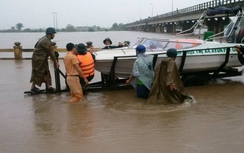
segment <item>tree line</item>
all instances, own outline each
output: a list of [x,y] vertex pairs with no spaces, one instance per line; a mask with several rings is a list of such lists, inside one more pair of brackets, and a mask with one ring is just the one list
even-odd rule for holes
[[[64,28],[58,29],[55,30],[62,32],[68,32],[85,31],[91,32],[96,31],[121,31],[125,30],[124,24],[123,23],[117,24],[119,23],[114,23],[111,28],[105,28],[98,26],[75,26],[77,27],[73,26],[75,25],[69,24]],[[21,23],[17,23],[16,25],[11,27],[10,29],[4,30],[0,30],[0,32],[43,32],[46,30],[41,28],[37,29],[23,28],[25,26]]]

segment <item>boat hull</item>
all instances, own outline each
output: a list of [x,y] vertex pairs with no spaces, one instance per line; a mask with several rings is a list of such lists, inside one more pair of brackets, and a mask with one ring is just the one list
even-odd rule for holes
[[[186,56],[185,62],[181,73],[187,74],[186,73],[207,72],[213,72],[218,70],[220,66],[224,63],[226,56],[225,54],[213,54],[211,55],[200,55]],[[115,65],[115,76],[118,77],[122,77],[124,78],[129,77],[132,71],[133,65],[136,58],[132,58],[124,58],[118,59]],[[95,69],[100,72],[107,75],[110,73],[114,60],[110,59],[112,60],[97,60],[96,62]],[[237,54],[231,54],[228,59],[228,62],[225,67],[226,68],[241,66],[240,62],[238,60]],[[165,55],[159,55],[155,64],[156,68],[165,57],[166,59]],[[176,61],[177,66],[179,69],[181,64],[182,58],[182,56],[178,56],[175,61]]]

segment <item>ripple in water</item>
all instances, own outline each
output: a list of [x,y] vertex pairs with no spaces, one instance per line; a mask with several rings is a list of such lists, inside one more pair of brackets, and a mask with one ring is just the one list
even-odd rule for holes
[[102,105],[104,106],[111,111],[118,112],[130,113],[137,114],[155,114],[167,112],[179,111],[185,109],[189,107],[193,104],[196,103],[193,97],[193,101],[186,101],[183,103],[178,105],[174,104],[170,105],[158,105],[148,104],[146,99],[138,98],[136,97],[135,92],[132,88],[128,90],[121,90],[117,91],[101,92],[100,94],[96,93],[93,93],[89,94],[89,100],[92,101],[93,105]]

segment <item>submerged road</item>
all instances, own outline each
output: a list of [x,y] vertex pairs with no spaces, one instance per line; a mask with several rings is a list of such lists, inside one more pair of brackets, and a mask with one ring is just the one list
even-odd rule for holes
[[[0,60],[0,126],[0,152],[5,153],[102,153],[160,153],[164,152],[177,153],[232,153],[243,152],[244,148],[243,142],[244,140],[244,93],[244,76],[214,80],[205,86],[195,87],[187,87],[188,92],[193,96],[196,102],[192,104],[162,106],[148,105],[145,100],[136,98],[135,90],[131,89],[111,91],[102,91],[90,92],[85,95],[84,100],[74,104],[67,103],[70,98],[69,93],[65,92],[57,94],[45,94],[30,96],[22,94],[23,92],[30,89],[31,60],[16,61],[12,60]],[[61,69],[64,69],[61,61]]]

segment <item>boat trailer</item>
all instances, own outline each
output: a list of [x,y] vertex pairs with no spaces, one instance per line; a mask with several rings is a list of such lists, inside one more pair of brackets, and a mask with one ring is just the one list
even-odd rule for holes
[[[183,71],[188,52],[196,51],[194,49],[185,51],[180,51],[178,52],[182,52],[181,61],[179,68],[178,67],[182,80],[182,81],[185,87],[190,86],[197,86],[204,85],[204,84],[212,79],[216,79],[225,77],[229,77],[238,76],[242,75],[242,71],[238,71],[238,69],[236,68],[226,68],[225,66],[228,64],[229,60],[231,47],[226,47],[225,59],[217,69],[212,71],[202,71],[190,73],[184,73]],[[134,56],[114,56],[114,57],[110,70],[109,74],[105,74],[101,73],[101,81],[89,84],[88,86],[88,90],[99,89],[107,89],[112,90],[125,88],[132,87],[131,85],[125,84],[125,82],[130,76],[126,78],[117,78],[115,74],[116,66],[118,60],[122,58],[129,58],[134,57],[136,58],[135,54]],[[167,54],[165,53],[159,53],[155,54],[151,54],[154,56],[153,59],[153,67],[155,68],[156,63],[158,59],[158,56],[162,54]]]
[[182,57],[181,63],[179,69],[180,74],[182,79],[182,81],[185,87],[190,86],[197,86],[204,85],[204,84],[212,79],[216,79],[226,77],[231,77],[238,76],[242,75],[242,71],[240,71],[236,68],[226,68],[224,67],[228,64],[230,55],[230,51],[231,47],[226,47],[225,59],[223,62],[216,70],[212,71],[202,71],[191,73],[183,73],[184,63],[185,65],[185,60],[187,56],[187,52],[191,51],[195,51],[193,50],[184,51]]
[[[226,50],[225,59],[221,65],[214,71],[202,71],[190,73],[183,73],[183,71],[185,63],[187,56],[187,52],[193,51],[195,50],[180,51],[178,52],[182,52],[181,61],[179,68],[180,76],[181,74],[182,81],[185,87],[192,86],[197,86],[204,85],[204,84],[212,79],[227,77],[239,76],[242,75],[242,71],[238,71],[238,69],[234,68],[225,68],[229,60],[230,54],[230,48],[232,47],[227,47]],[[135,57],[137,56],[115,56],[112,63],[110,70],[109,74],[105,74],[101,73],[101,81],[87,84],[89,85],[85,88],[82,89],[86,91],[108,90],[125,89],[132,88],[132,86],[124,82],[131,76],[128,76],[128,78],[117,78],[115,74],[116,65],[118,60],[121,58]],[[61,90],[60,78],[60,74],[66,80],[66,76],[60,69],[54,68],[56,91],[51,93],[69,92],[69,89],[66,83],[66,88],[62,89]],[[153,59],[153,67],[155,68],[156,63],[159,55],[163,54],[167,54],[165,53],[159,53],[157,54],[151,54],[154,56]],[[34,93],[30,91],[26,91],[23,93],[27,94],[31,94],[31,95],[43,93],[43,94],[47,94],[48,93],[44,91],[46,90],[41,90],[40,93]]]

